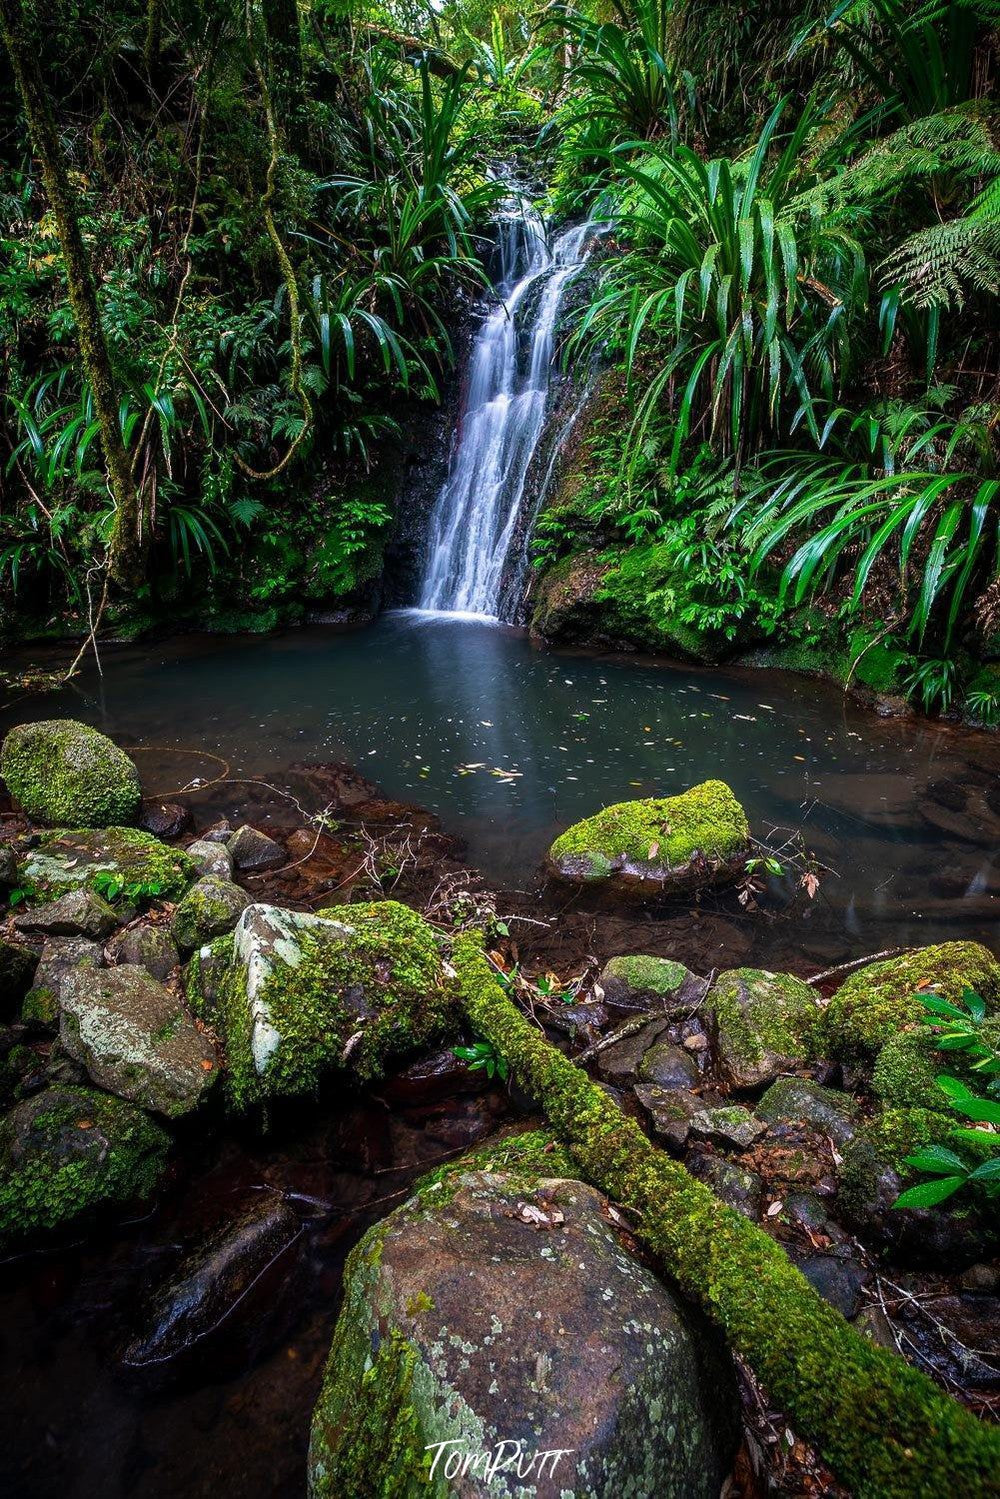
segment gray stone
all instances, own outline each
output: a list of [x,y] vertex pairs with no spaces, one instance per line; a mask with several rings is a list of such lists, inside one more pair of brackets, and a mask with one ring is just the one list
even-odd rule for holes
[[142,1326],[126,1348],[123,1360],[129,1367],[157,1366],[192,1350],[220,1327],[246,1298],[263,1275],[291,1247],[301,1232],[298,1217],[277,1193],[264,1193],[257,1202],[189,1252],[170,1276],[151,1296]]
[[776,1129],[803,1124],[813,1131],[830,1138],[838,1145],[846,1143],[855,1134],[859,1121],[859,1107],[850,1095],[801,1078],[785,1077],[775,1082],[762,1097],[756,1107],[757,1114]]
[[173,939],[182,953],[187,953],[234,929],[241,915],[251,903],[251,897],[240,887],[229,880],[220,877],[206,876],[197,881],[188,891],[174,913],[171,925]]
[[662,1035],[666,1028],[666,1022],[653,1020],[637,1033],[622,1038],[599,1053],[596,1059],[596,1068],[599,1075],[611,1081],[636,1079],[644,1055]]
[[206,842],[227,844],[233,835],[233,830],[227,820],[222,819],[203,832],[200,836],[201,840]]
[[53,938],[46,941],[36,968],[32,987],[25,996],[22,1014],[25,1021],[44,1030],[54,1030],[58,1027],[59,1007],[64,985],[77,969],[95,971],[101,967],[102,949],[100,945],[84,938]]
[[862,1290],[869,1277],[851,1258],[841,1254],[813,1254],[805,1256],[794,1256],[795,1262],[802,1273],[819,1294],[848,1320],[853,1319],[860,1307]]
[[259,871],[272,869],[286,862],[286,853],[281,844],[250,825],[242,825],[232,835],[227,844],[227,848],[236,869],[242,871]]
[[14,919],[14,925],[21,932],[43,934],[49,936],[83,936],[95,941],[104,941],[119,924],[118,916],[110,904],[92,890],[77,889],[70,891],[51,902],[19,912]]
[[686,1163],[689,1171],[708,1186],[725,1203],[752,1221],[758,1221],[763,1206],[764,1186],[762,1179],[758,1174],[716,1155],[693,1155]]
[[161,840],[169,840],[176,839],[189,829],[192,821],[190,811],[186,806],[170,802],[155,802],[145,801],[139,816],[138,824],[141,828]]
[[188,845],[185,852],[200,876],[214,876],[220,879],[231,880],[233,872],[233,862],[226,844],[199,839]]
[[746,1150],[767,1132],[767,1125],[758,1120],[750,1110],[740,1105],[726,1105],[701,1110],[690,1122],[690,1135],[693,1140],[710,1141],[740,1150]]
[[118,951],[119,962],[141,965],[156,979],[161,982],[167,979],[180,960],[176,945],[167,929],[161,926],[141,925],[130,927],[125,933]]
[[[441,1462],[427,1479],[398,1471],[413,1444],[421,1461],[424,1445],[461,1440],[474,1453],[520,1438],[529,1451],[564,1449],[556,1472],[530,1488],[537,1495],[598,1499],[626,1493],[668,1499],[716,1499],[731,1462],[739,1427],[739,1405],[731,1362],[709,1323],[630,1254],[609,1220],[607,1200],[588,1185],[563,1179],[535,1181],[470,1171],[444,1197],[431,1191],[413,1198],[370,1231],[348,1259],[344,1301],[312,1429],[308,1478],[312,1499],[356,1494],[358,1444],[365,1443],[364,1493],[386,1493],[389,1482],[432,1498],[486,1492],[478,1483],[453,1488]],[[398,1400],[388,1404],[381,1428],[365,1436],[355,1424],[366,1407],[360,1381],[373,1364],[383,1379],[404,1370]],[[500,1470],[488,1488],[499,1499],[526,1495],[524,1474]]]
[[31,983],[38,961],[36,953],[26,946],[0,938],[0,1014],[13,1009],[23,997]]
[[638,1076],[641,1082],[652,1083],[664,1088],[688,1088],[700,1079],[698,1066],[691,1055],[667,1040],[657,1042],[645,1052],[638,1069]]
[[636,1011],[655,1010],[666,1005],[690,1001],[693,1007],[704,996],[706,981],[693,974],[681,963],[660,957],[644,955],[629,955],[610,958],[598,980],[607,1002],[622,1010]]
[[93,1083],[120,1097],[171,1118],[194,1110],[219,1073],[214,1048],[196,1027],[181,1002],[139,965],[122,965],[108,969],[74,968],[61,985],[60,1041],[69,1055],[85,1067]]
[[634,1091],[639,1102],[649,1115],[651,1124],[655,1133],[665,1139],[670,1146],[679,1151],[684,1146],[689,1136],[692,1120],[701,1114],[704,1108],[703,1100],[692,1093],[681,1089],[664,1089],[654,1085],[637,1085]]
[[820,1014],[813,990],[802,981],[787,974],[745,968],[722,973],[714,982],[706,998],[706,1013],[711,1016],[718,1067],[733,1087],[750,1089],[768,1084],[806,1059],[810,1052],[813,1033]]

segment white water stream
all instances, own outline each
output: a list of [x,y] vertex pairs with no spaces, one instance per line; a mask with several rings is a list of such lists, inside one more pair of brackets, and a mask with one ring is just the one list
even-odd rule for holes
[[498,617],[511,548],[518,533],[529,470],[545,426],[557,323],[566,289],[584,265],[599,226],[589,222],[563,231],[549,248],[541,219],[526,213],[505,221],[501,230],[500,304],[484,323],[473,347],[468,389],[449,474],[435,502],[430,519],[427,560],[419,603],[421,610]]

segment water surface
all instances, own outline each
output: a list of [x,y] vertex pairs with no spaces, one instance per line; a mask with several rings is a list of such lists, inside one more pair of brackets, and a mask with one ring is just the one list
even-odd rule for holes
[[539,650],[517,631],[479,620],[406,611],[384,616],[367,631],[342,635],[318,626],[268,638],[186,638],[105,650],[103,678],[89,667],[70,687],[5,708],[0,728],[23,717],[75,715],[144,750],[137,757],[148,790],[168,793],[195,771],[212,775],[215,763],[184,759],[177,747],[223,756],[233,775],[264,775],[277,782],[293,762],[349,760],[391,795],[426,805],[466,842],[469,860],[500,886],[524,888],[535,880],[548,843],[567,824],[621,798],[672,794],[708,777],[725,778],[745,804],[757,833],[800,828],[813,852],[833,869],[812,915],[830,953],[848,956],[887,944],[969,935],[1000,947],[1000,739],[921,720],[880,719],[828,684],[786,673],[700,669],[635,659]]

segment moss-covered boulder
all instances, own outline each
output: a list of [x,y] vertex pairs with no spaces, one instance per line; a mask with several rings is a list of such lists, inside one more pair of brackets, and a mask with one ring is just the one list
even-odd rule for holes
[[820,1012],[814,991],[801,980],[790,975],[746,968],[720,973],[706,996],[705,1011],[713,1030],[716,1061],[721,1073],[733,1087],[751,1089],[770,1083],[811,1056]]
[[0,772],[12,796],[34,820],[53,826],[104,827],[130,824],[137,817],[142,797],[138,773],[131,759],[105,735],[88,726],[68,719],[21,724],[8,732],[0,752]]
[[239,1107],[272,1097],[312,1092],[324,1071],[345,1066],[364,1082],[384,1075],[387,1062],[441,1037],[451,1016],[453,990],[437,934],[418,914],[393,900],[340,908],[312,915],[260,904],[247,907],[235,929],[232,967],[224,983],[223,1013],[233,1102]]
[[856,1134],[860,1119],[859,1106],[850,1094],[823,1086],[811,1080],[794,1077],[783,1077],[774,1082],[758,1102],[755,1113],[779,1135],[802,1127],[832,1140],[841,1146]]
[[721,781],[709,780],[674,797],[645,799],[612,805],[567,829],[549,849],[549,865],[563,879],[587,883],[613,879],[620,883],[652,885],[664,893],[679,894],[734,879],[744,868],[750,849],[748,820],[731,789]]
[[632,1011],[658,1009],[670,1004],[690,1001],[693,1006],[704,994],[705,982],[679,962],[651,955],[625,955],[612,958],[606,964],[598,980],[606,1001],[617,1008]]
[[0,1246],[7,1247],[36,1238],[45,1232],[71,1225],[101,1205],[124,1204],[150,1196],[162,1171],[170,1142],[166,1132],[139,1109],[88,1088],[57,1087],[25,1099],[0,1122]]
[[44,837],[22,857],[19,867],[19,883],[30,903],[54,899],[73,889],[95,889],[100,893],[114,892],[129,901],[179,898],[198,873],[182,851],[168,847],[147,833],[129,827],[110,827],[99,830],[81,829],[57,831]]
[[1000,965],[985,947],[975,942],[955,941],[913,950],[863,967],[850,975],[831,998],[823,1023],[824,1044],[834,1058],[856,1065],[871,1063],[882,1048],[897,1032],[920,1023],[925,1012],[918,993],[934,993],[952,1001],[960,999],[965,988],[971,989],[981,996],[992,1012],[1000,1002]]
[[218,1063],[213,1046],[197,1028],[181,1001],[140,966],[124,964],[103,970],[84,963],[64,978],[60,992],[60,1040],[67,1053],[84,1067],[94,1083],[124,1099],[171,1118],[192,1112],[218,1075]]
[[175,911],[171,925],[172,936],[181,953],[188,953],[233,929],[243,912],[251,903],[251,897],[239,886],[225,878],[208,875],[198,880],[187,892]]
[[715,1499],[731,1461],[738,1424],[738,1401],[731,1364],[713,1328],[630,1254],[610,1221],[602,1194],[578,1181],[467,1172],[437,1192],[424,1190],[370,1231],[348,1259],[343,1304],[312,1429],[308,1480],[313,1499],[389,1493],[408,1499],[479,1493],[600,1499],[613,1493]]

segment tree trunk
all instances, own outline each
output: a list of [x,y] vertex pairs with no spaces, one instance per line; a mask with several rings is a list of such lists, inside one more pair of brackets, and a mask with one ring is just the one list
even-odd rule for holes
[[298,0],[263,0],[262,8],[267,42],[269,79],[277,124],[286,141],[295,150],[301,149],[307,137],[307,115],[305,105],[305,86],[301,21]]
[[99,423],[109,488],[116,509],[110,555],[111,576],[125,587],[135,586],[143,578],[140,501],[121,436],[118,393],[102,325],[89,255],[81,234],[65,160],[51,104],[42,75],[34,15],[22,0],[0,0],[0,32],[9,52],[33,146],[40,162],[47,196],[56,221],[67,278],[69,298],[76,325],[82,366],[91,388],[96,416]]
[[822,1300],[770,1236],[727,1206],[650,1140],[587,1075],[549,1043],[508,999],[476,940],[465,936],[454,943],[452,961],[457,972],[461,1003],[472,1029],[503,1055],[519,1085],[541,1106],[552,1128],[580,1166],[582,1175],[635,1215],[634,1229],[682,1287],[723,1329],[730,1345],[748,1361],[768,1393],[858,1499],[911,1499],[915,1495],[984,1496],[994,1492],[1000,1461],[1000,1432],[980,1421],[900,1357],[869,1342]]
[[158,70],[162,41],[163,0],[147,0],[146,32],[144,46],[144,61],[148,77],[152,79]]

